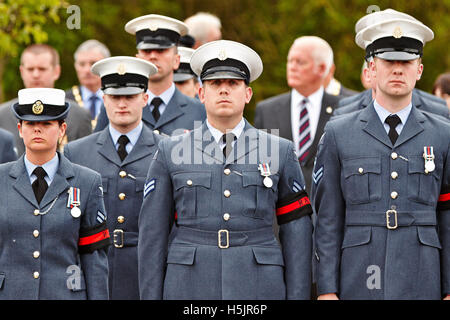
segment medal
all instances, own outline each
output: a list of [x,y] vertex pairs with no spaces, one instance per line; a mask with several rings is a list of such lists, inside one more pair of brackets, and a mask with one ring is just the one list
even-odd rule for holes
[[77,188],[70,187],[68,193],[69,194],[68,198],[67,207],[72,209],[71,210],[70,214],[71,212],[72,217],[77,218],[81,216],[81,211],[79,207],[80,205],[80,190],[81,189]]
[[263,183],[266,188],[270,188],[273,186],[273,182],[271,178],[270,177],[271,173],[270,171],[269,164],[267,163],[262,163],[264,164],[259,164],[258,169],[262,173],[260,174],[266,178],[263,179]]
[[75,218],[77,218],[81,216],[81,209],[80,211],[79,207],[75,206],[71,209],[71,215]]
[[434,155],[434,151],[432,146],[425,146],[423,155],[425,163],[424,162],[425,169],[425,173],[429,173],[434,171],[435,169],[435,165],[434,160],[435,156]]

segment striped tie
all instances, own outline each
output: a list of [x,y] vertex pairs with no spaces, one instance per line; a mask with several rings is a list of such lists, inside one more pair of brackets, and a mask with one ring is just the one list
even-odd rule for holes
[[300,105],[299,138],[299,161],[302,166],[309,153],[309,149],[312,143],[310,132],[309,117],[307,107],[309,100],[306,98],[301,101]]

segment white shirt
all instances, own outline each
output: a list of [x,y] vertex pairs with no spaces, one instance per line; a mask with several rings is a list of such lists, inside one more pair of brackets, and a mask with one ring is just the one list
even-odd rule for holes
[[292,134],[293,140],[297,154],[298,156],[299,146],[299,130],[300,104],[303,99],[308,98],[309,102],[306,106],[308,112],[309,118],[310,132],[311,140],[314,140],[318,125],[320,116],[324,91],[323,85],[318,90],[307,97],[305,97],[293,88],[291,95],[291,118]]
[[[212,126],[207,119],[206,122],[207,126],[213,137],[216,142],[217,142],[223,151],[224,146],[225,147],[226,143],[224,143],[222,137],[225,134]],[[231,134],[232,132],[236,137],[235,141],[232,142],[232,144],[233,148],[235,143],[242,133],[245,126],[245,122],[243,118],[241,120],[236,127],[231,130]],[[226,132],[230,134],[230,131]]]
[[159,111],[160,115],[162,115],[173,96],[175,92],[175,85],[173,82],[172,85],[165,91],[160,95],[157,96],[153,94],[150,90],[147,90],[149,97],[148,103],[150,108],[150,111],[153,111],[154,107],[151,103],[154,97],[160,97],[163,102],[159,107]]
[[396,114],[400,119],[401,121],[402,122],[397,125],[396,130],[399,136],[407,120],[412,109],[412,105],[411,101],[410,104],[406,107],[396,113],[392,113],[388,111],[380,105],[379,105],[377,101],[375,99],[374,103],[374,106],[375,110],[379,117],[386,131],[386,133],[389,133],[390,128],[389,126],[385,121],[388,116],[392,114]]

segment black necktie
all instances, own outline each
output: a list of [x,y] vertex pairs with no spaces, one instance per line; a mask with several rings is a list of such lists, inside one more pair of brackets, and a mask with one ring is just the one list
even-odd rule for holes
[[156,122],[160,117],[159,106],[163,103],[162,99],[158,97],[154,97],[151,103],[154,107],[152,111],[152,114]]
[[91,116],[91,119],[95,119],[96,115],[96,102],[98,98],[94,93],[89,99],[90,104],[89,108]]
[[37,202],[40,203],[48,188],[47,182],[45,181],[46,171],[41,167],[36,167],[33,172],[36,176],[37,178],[32,184],[32,188],[34,192]]
[[231,152],[232,150],[232,144],[235,139],[236,141],[236,136],[232,133],[227,133],[222,136],[222,140],[224,144],[225,142],[225,146],[223,149],[223,154],[226,159]]
[[119,146],[117,151],[121,161],[123,161],[127,155],[126,146],[129,142],[129,140],[127,136],[125,135],[121,135],[118,140]]
[[397,125],[401,123],[401,119],[396,115],[395,114],[393,115],[389,115],[385,120],[385,122],[389,125],[390,129],[388,135],[393,145],[396,141],[399,135],[398,134],[395,128],[397,127]]

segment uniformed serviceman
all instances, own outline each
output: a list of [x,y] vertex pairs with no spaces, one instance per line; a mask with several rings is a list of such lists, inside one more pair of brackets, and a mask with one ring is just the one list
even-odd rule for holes
[[339,299],[439,299],[450,295],[450,126],[446,118],[412,107],[412,91],[423,70],[421,60],[424,43],[433,39],[433,31],[420,22],[399,18],[385,19],[379,18],[372,21],[357,38],[367,41],[366,54],[375,58],[369,64],[376,83],[375,101],[365,108],[330,121],[321,140],[314,170],[312,198],[318,217],[315,232],[317,279],[319,298]]
[[[144,199],[139,220],[139,286],[142,299],[308,299],[310,294],[312,226],[310,216],[312,209],[306,193],[302,188],[304,181],[292,142],[254,129],[243,117],[243,109],[253,96],[249,84],[261,74],[263,66],[259,55],[247,46],[231,41],[214,41],[199,47],[191,58],[192,69],[201,78],[203,85],[198,95],[207,108],[207,119],[202,126],[180,137],[162,140],[150,166],[144,190]],[[281,247],[273,235],[272,222],[276,218],[280,226]]]
[[182,47],[178,47],[178,51],[180,55],[180,65],[178,69],[174,71],[174,76],[173,80],[177,89],[187,96],[194,98],[198,98],[198,91],[200,84],[198,78],[192,70],[190,66],[190,60],[192,55],[195,50],[190,48]]
[[64,90],[45,88],[22,89],[18,93],[18,102],[11,107],[15,115],[19,119],[18,128],[25,145],[25,153],[17,161],[0,165],[0,191],[2,195],[0,210],[0,299],[63,299],[108,299],[108,267],[105,249],[110,243],[109,233],[106,227],[106,219],[100,175],[92,170],[73,164],[57,151],[58,140],[64,137],[66,126],[65,120],[70,108],[66,102]]
[[138,217],[142,201],[143,188],[150,161],[159,141],[162,136],[155,134],[146,126],[142,122],[142,109],[146,106],[148,97],[146,92],[149,77],[157,72],[157,68],[152,64],[142,59],[131,57],[114,57],[101,60],[93,65],[92,72],[101,77],[104,103],[109,119],[108,127],[87,137],[66,145],[64,152],[68,159],[76,163],[90,168],[102,174],[103,189],[105,196],[105,204],[108,215],[108,228],[113,237],[113,245],[108,251],[110,299],[139,299],[137,256],[138,226]]
[[[136,57],[149,61],[157,66],[158,72],[150,77],[148,86],[149,104],[143,110],[142,122],[156,132],[170,135],[185,131],[194,129],[195,123],[200,123],[206,119],[205,108],[197,99],[185,96],[176,87],[173,81],[174,70],[179,67],[180,59],[177,49],[180,37],[187,34],[187,26],[181,21],[161,15],[151,14],[130,20],[125,26],[125,31],[136,36],[137,52]],[[95,132],[103,129],[108,123],[106,113],[103,109],[98,118]]]

